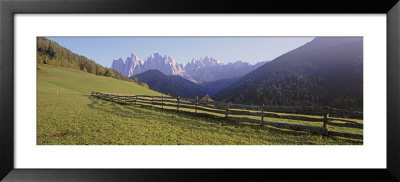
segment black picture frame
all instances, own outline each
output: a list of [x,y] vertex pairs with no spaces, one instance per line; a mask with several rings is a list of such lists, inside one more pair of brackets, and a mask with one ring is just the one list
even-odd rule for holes
[[[269,180],[274,181],[400,181],[400,119],[399,105],[400,81],[400,35],[400,3],[396,0],[381,1],[377,0],[306,0],[302,1],[282,0],[222,0],[218,1],[206,0],[195,0],[191,1],[179,0],[171,0],[167,1],[159,0],[79,0],[0,0],[0,58],[0,76],[1,94],[0,101],[1,105],[0,114],[0,179],[7,181],[222,181],[232,180],[251,181]],[[381,169],[14,169],[14,162],[14,54],[14,14],[23,14],[25,13],[68,13],[72,14],[101,13],[315,13],[317,17],[319,13],[379,13],[387,15],[387,169]]]

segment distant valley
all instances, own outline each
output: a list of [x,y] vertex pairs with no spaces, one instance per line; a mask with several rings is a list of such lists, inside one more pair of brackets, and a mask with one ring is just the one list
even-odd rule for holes
[[167,75],[163,73],[158,70],[149,70],[134,76],[140,81],[138,82],[143,82],[148,84],[149,88],[156,91],[175,97],[179,96],[182,97],[189,98],[202,97],[208,94],[212,98],[215,94],[239,80],[239,78],[225,79],[215,81],[211,82],[206,82],[201,84],[197,84],[177,75]]
[[207,94],[201,86],[182,77],[177,75],[167,75],[158,70],[149,70],[134,76],[138,78],[138,82],[144,82],[148,84],[149,88],[156,91],[175,97],[179,96],[187,98],[192,98],[196,96],[203,96]]

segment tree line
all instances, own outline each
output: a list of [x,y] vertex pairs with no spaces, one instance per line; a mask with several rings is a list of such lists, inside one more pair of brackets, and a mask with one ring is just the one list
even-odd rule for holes
[[104,67],[89,59],[84,56],[78,55],[67,49],[61,46],[57,43],[53,41],[43,37],[37,37],[37,63],[42,64],[47,64],[57,66],[70,68],[78,70],[97,75],[111,77],[117,79],[133,82],[145,88],[149,88],[147,84],[143,82],[139,82],[136,78],[129,78],[125,76],[118,72],[106,67]]
[[64,67],[80,70],[89,73],[97,75],[110,77],[118,79],[123,80],[129,81],[129,78],[109,68],[104,67],[89,59],[83,56],[76,54],[69,50],[61,46],[57,43],[53,41],[43,37],[37,37],[37,63],[42,64],[46,64]]

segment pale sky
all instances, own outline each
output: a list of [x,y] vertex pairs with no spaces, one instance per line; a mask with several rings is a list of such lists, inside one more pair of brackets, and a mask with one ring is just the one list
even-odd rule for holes
[[269,61],[312,40],[315,37],[46,37],[56,42],[75,53],[82,55],[106,67],[111,67],[113,59],[121,58],[124,60],[134,52],[140,59],[144,60],[154,52],[158,52],[162,55],[172,56],[179,64],[185,64],[191,61],[193,58],[198,59],[205,56],[212,57],[224,63],[233,62],[240,60],[254,64],[261,61]]

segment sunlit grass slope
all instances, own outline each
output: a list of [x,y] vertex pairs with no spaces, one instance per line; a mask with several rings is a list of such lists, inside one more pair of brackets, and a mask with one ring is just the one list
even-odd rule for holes
[[37,87],[38,94],[55,94],[58,90],[61,95],[69,94],[73,94],[90,95],[90,91],[114,92],[126,94],[142,94],[151,95],[153,94],[160,95],[160,94],[149,89],[140,86],[131,82],[120,80],[115,79],[108,77],[95,75],[86,73],[78,70],[47,65],[39,65],[39,69],[37,73],[37,82],[38,80]]
[[241,144],[262,145],[266,144],[279,145],[318,144],[362,144],[361,141],[328,137],[300,132],[276,129],[272,127],[232,123],[205,118],[154,109],[145,108],[132,105],[122,105],[90,97],[90,91],[97,91],[130,94],[160,95],[161,94],[129,82],[118,80],[102,76],[98,76],[71,69],[43,65],[39,65],[40,69],[37,73],[37,144],[42,145],[115,145],[119,144],[130,145],[234,145]]

